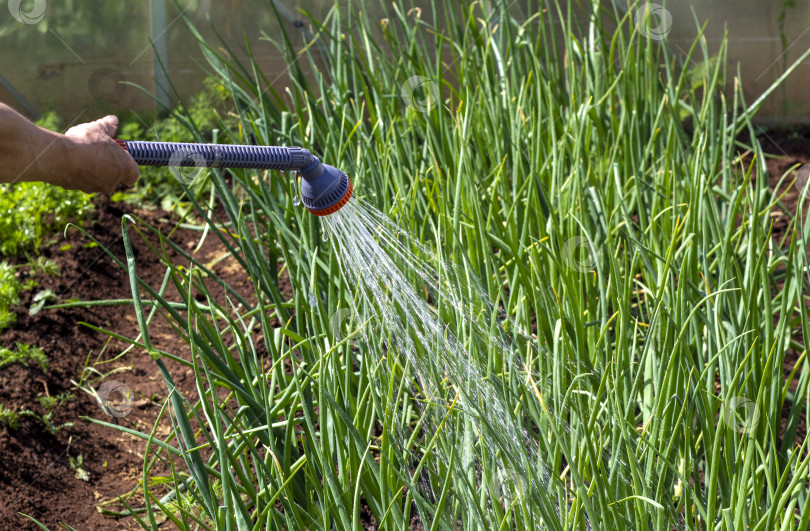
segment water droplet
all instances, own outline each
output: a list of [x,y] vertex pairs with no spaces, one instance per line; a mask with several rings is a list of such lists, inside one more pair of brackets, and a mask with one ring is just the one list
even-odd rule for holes
[[296,207],[300,205],[301,203],[301,201],[298,195],[296,194],[293,199],[293,203]]
[[317,306],[318,300],[316,295],[314,294],[310,294],[309,297],[309,305],[314,308],[315,307]]
[[328,233],[325,229],[322,233],[322,240],[323,242],[327,242],[328,240]]

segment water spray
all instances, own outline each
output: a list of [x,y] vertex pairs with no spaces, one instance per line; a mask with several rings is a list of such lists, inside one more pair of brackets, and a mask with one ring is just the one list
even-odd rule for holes
[[298,147],[208,144],[134,141],[115,139],[117,143],[130,154],[139,166],[165,166],[210,168],[267,169],[283,171],[297,171],[302,177],[301,191],[302,201],[308,210],[316,216],[324,216],[335,213],[348,202],[353,192],[352,184],[346,173],[334,167],[324,164],[308,150]]

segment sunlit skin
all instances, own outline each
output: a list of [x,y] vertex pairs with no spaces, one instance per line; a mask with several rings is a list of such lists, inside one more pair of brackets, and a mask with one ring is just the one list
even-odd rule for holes
[[131,157],[113,141],[118,125],[118,117],[108,116],[95,121],[73,126],[64,135],[37,126],[6,105],[0,102],[0,183],[9,183],[42,181],[73,190],[79,190],[89,193],[111,193],[122,183],[130,187],[138,180],[139,167]]

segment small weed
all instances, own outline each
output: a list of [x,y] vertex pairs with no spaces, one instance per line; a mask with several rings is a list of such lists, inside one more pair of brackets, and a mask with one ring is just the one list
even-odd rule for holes
[[68,392],[55,396],[38,397],[41,408],[45,409],[45,414],[39,414],[31,410],[26,409],[17,412],[0,405],[0,423],[13,430],[18,429],[20,418],[24,416],[31,417],[40,421],[44,426],[48,433],[55,435],[63,428],[73,426],[72,422],[60,424],[55,424],[53,420],[56,410],[73,397]]
[[53,277],[59,277],[61,274],[61,267],[53,260],[40,256],[33,260],[29,261],[28,265],[30,269],[30,275],[33,276],[39,273],[43,273]]
[[68,393],[64,393],[54,396],[44,396],[38,397],[38,401],[43,409],[50,413],[58,407],[72,398],[72,395]]
[[0,330],[11,326],[16,318],[16,314],[11,310],[11,306],[19,303],[19,294],[23,289],[23,285],[16,276],[16,268],[4,261],[0,263]]
[[46,429],[50,434],[55,435],[63,428],[73,426],[72,422],[57,424],[53,423],[53,418],[58,408],[71,399],[73,395],[66,392],[59,395],[53,396],[38,397],[39,404],[46,412],[41,415],[31,411],[26,410],[21,413],[32,417],[42,422]]
[[67,191],[59,187],[43,183],[27,183],[7,184],[0,185],[0,211],[6,213],[0,220],[0,255],[11,256],[27,253],[36,253],[42,243],[45,236],[55,229],[62,228],[67,221],[80,219],[91,207],[91,197],[79,191]]
[[76,458],[69,456],[69,461],[71,468],[75,473],[75,478],[86,482],[90,480],[90,475],[83,467],[83,457],[80,453]]
[[4,425],[13,430],[17,430],[19,427],[19,420],[20,414],[11,409],[7,408],[0,403],[0,425]]
[[27,367],[30,362],[39,366],[43,372],[47,372],[49,364],[49,360],[43,351],[37,347],[25,344],[17,343],[16,350],[0,347],[0,368],[15,363],[20,363]]

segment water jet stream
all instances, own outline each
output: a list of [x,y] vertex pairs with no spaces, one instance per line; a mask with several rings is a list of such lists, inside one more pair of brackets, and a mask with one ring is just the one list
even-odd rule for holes
[[[543,376],[532,372],[523,361],[553,354],[538,346],[537,339],[522,331],[489,300],[467,269],[435,259],[432,252],[367,203],[353,197],[338,213],[322,218],[339,261],[346,285],[356,294],[358,314],[365,309],[375,315],[380,332],[363,331],[367,339],[385,338],[381,348],[366,348],[363,353],[374,366],[386,356],[403,356],[415,373],[413,393],[420,396],[419,405],[427,419],[426,439],[448,424],[445,418],[449,412],[469,416],[476,434],[473,454],[452,460],[436,451],[444,466],[454,467],[453,481],[467,477],[474,470],[478,488],[485,481],[482,469],[487,468],[505,497],[500,500],[498,489],[489,489],[491,504],[521,497],[537,515],[536,529],[559,529],[561,518],[555,490],[561,486],[537,439],[544,436],[548,447],[563,433],[580,426],[582,415],[571,415],[565,399]],[[579,490],[587,508],[590,498],[584,481],[576,475],[576,467],[570,465],[570,490]],[[546,417],[539,427],[519,411],[529,403]],[[460,485],[453,491],[471,505],[477,504],[480,494]],[[557,368],[572,377],[581,372],[567,361],[556,359]],[[463,455],[464,441],[456,439],[456,455]],[[539,430],[540,434],[527,432],[527,425]],[[422,482],[428,496],[432,496],[429,484]],[[410,434],[399,434],[400,444]],[[574,455],[563,449],[568,461]],[[478,521],[485,528],[494,523]]]

